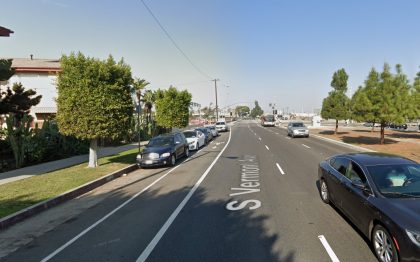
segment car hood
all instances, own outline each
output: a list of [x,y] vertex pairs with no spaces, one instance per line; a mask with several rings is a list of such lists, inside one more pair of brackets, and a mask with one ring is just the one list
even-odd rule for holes
[[173,148],[174,147],[168,146],[164,146],[166,147],[147,147],[143,150],[143,154],[151,153],[155,153],[162,154],[166,152],[172,152]]
[[[399,224],[407,229],[415,230],[420,232],[420,198],[402,198],[394,199],[388,198],[381,201],[384,205],[386,214]],[[386,204],[383,202],[388,202]]]

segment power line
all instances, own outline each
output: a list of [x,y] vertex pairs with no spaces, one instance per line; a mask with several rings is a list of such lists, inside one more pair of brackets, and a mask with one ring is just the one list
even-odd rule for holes
[[144,0],[140,0],[143,4],[147,10],[159,26],[172,43],[175,47],[194,68],[201,74],[205,77],[209,79],[212,79],[212,77],[211,77],[203,71],[196,65],[192,62],[192,61],[187,55],[179,46],[172,37],[169,33],[160,22],[157,17],[156,17],[152,11],[145,2]]

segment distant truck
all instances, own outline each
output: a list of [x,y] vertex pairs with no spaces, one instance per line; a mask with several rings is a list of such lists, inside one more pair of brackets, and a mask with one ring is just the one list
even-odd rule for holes
[[265,126],[270,126],[274,127],[275,125],[275,119],[274,115],[268,114],[270,115],[264,115],[260,117],[261,123],[262,126],[267,127]]

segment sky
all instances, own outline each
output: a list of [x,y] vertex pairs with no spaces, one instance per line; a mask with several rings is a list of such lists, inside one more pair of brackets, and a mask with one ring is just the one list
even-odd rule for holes
[[349,96],[362,84],[372,66],[381,70],[385,61],[392,66],[400,63],[411,81],[420,69],[420,1],[414,0],[358,0],[346,1],[324,0],[277,1],[271,0],[144,0],[147,5],[176,43],[192,62],[194,66],[186,59],[167,37],[140,0],[111,1],[107,0],[1,0],[0,25],[14,31],[10,38],[0,38],[0,57],[29,57],[31,53],[36,58],[56,58],[79,51],[88,56],[104,59],[111,54],[117,61],[121,58],[132,67],[133,76],[143,78],[150,82],[149,89],[167,88],[172,85],[192,93],[194,102],[200,103],[202,107],[215,103],[214,83],[211,79],[217,79],[219,108],[244,104],[252,108],[256,99],[264,110],[269,111],[269,103],[276,104],[277,109],[282,110],[311,112],[322,106],[322,101],[331,89],[330,84],[333,72],[343,67],[349,75]]

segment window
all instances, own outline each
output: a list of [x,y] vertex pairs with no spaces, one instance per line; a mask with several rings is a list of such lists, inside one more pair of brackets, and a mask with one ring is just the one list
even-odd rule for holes
[[350,179],[351,181],[360,182],[366,185],[367,184],[367,180],[362,170],[359,165],[358,165],[352,161],[351,161],[346,177]]
[[334,162],[332,164],[333,168],[335,169],[343,175],[345,175],[347,170],[347,168],[349,165],[349,160],[345,158],[335,158]]
[[176,134],[175,137],[175,143],[181,143],[182,141],[182,139],[180,135],[178,134]]

